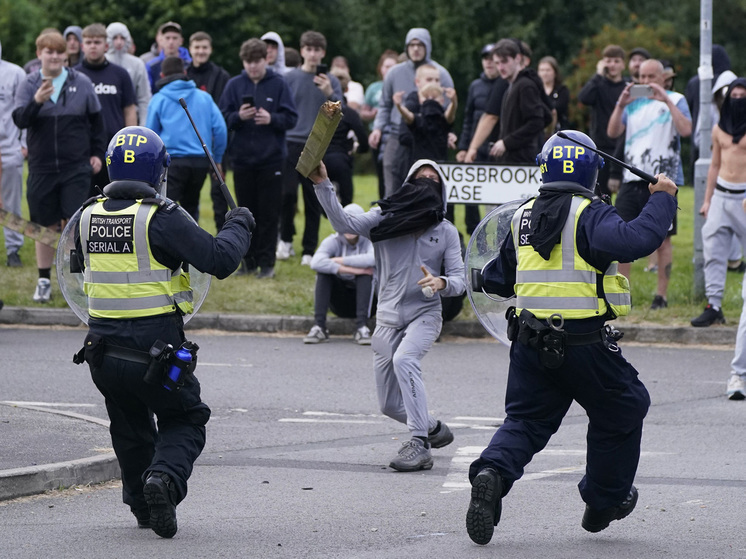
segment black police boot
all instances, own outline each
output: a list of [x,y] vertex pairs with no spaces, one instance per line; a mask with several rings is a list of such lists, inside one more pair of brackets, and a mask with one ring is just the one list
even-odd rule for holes
[[587,504],[582,520],[582,527],[586,530],[593,533],[599,532],[608,527],[611,521],[616,520],[621,520],[630,514],[635,508],[638,498],[638,492],[636,488],[632,486],[627,498],[618,506],[600,510],[591,509]]
[[143,489],[143,494],[148,505],[150,514],[149,519],[150,526],[155,533],[164,538],[172,538],[177,531],[176,508],[171,488],[172,484],[171,478],[167,474],[160,472],[150,472]]
[[150,528],[150,514],[149,509],[145,508],[144,509],[132,510],[133,515],[136,517],[137,521],[138,528]]
[[494,528],[499,522],[501,515],[501,501],[503,489],[503,480],[494,468],[488,467],[482,469],[475,477],[472,483],[471,499],[466,518],[466,526],[469,537],[477,544],[484,545],[490,541],[494,532]]

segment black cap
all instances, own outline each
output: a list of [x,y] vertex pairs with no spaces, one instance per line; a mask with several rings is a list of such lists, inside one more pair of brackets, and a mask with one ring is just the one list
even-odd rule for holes
[[494,50],[495,45],[494,43],[485,44],[481,51],[481,56],[484,57],[492,54],[493,48]]
[[628,59],[637,54],[642,56],[646,59],[648,59],[652,58],[651,54],[644,48],[640,47],[636,47],[629,52]]

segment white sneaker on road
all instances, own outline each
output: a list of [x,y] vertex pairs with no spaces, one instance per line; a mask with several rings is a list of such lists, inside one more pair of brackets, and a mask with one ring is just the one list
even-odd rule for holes
[[730,377],[727,386],[726,394],[730,400],[742,400],[746,398],[746,383],[741,375],[733,373]]

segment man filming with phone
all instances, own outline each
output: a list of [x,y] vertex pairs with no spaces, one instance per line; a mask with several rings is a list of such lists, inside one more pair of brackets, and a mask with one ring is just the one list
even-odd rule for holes
[[257,223],[252,242],[239,273],[245,274],[258,271],[258,277],[268,279],[274,277],[275,254],[282,189],[282,168],[287,152],[285,134],[297,121],[297,113],[290,89],[281,75],[267,67],[267,47],[265,42],[253,37],[242,44],[239,53],[244,69],[240,75],[229,80],[220,101],[219,107],[232,134],[228,153],[234,169],[234,186],[238,206],[248,207],[255,213]]
[[292,256],[292,245],[294,233],[294,220],[297,204],[299,183],[301,184],[304,204],[304,225],[301,264],[310,266],[314,254],[317,248],[321,211],[321,207],[314,192],[312,182],[294,170],[312,129],[319,109],[327,101],[342,101],[343,94],[339,80],[335,76],[325,73],[326,67],[322,62],[326,54],[327,41],[323,34],[309,29],[300,36],[300,52],[303,62],[301,67],[293,69],[284,76],[293,95],[298,114],[298,120],[294,127],[287,132],[287,140],[288,154],[283,171],[283,194],[281,214],[281,231],[280,240],[277,246],[277,258],[284,260]]
[[[681,159],[681,147],[680,138],[690,136],[692,131],[691,116],[684,95],[664,89],[664,68],[659,60],[651,59],[644,61],[640,67],[640,87],[630,82],[623,90],[610,117],[607,132],[609,138],[616,138],[625,133],[624,161],[652,175],[662,173],[674,178],[677,185],[682,185],[684,181]],[[625,169],[623,182],[616,199],[615,205],[620,216],[628,222],[637,217],[650,196],[647,183]],[[667,307],[667,290],[671,272],[672,258],[671,236],[676,233],[676,218],[659,250],[657,291],[650,308],[654,310]],[[619,271],[629,279],[631,263],[619,265]]]

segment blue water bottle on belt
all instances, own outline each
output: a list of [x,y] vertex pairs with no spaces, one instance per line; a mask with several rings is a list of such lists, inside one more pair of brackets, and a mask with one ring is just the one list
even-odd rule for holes
[[[192,355],[190,351],[182,347],[177,350],[174,354],[174,358],[182,363],[187,364],[192,361]],[[184,366],[180,366],[175,364],[170,367],[168,372],[168,376],[175,386],[179,382]],[[173,390],[172,389],[167,382],[164,386],[168,391]]]

